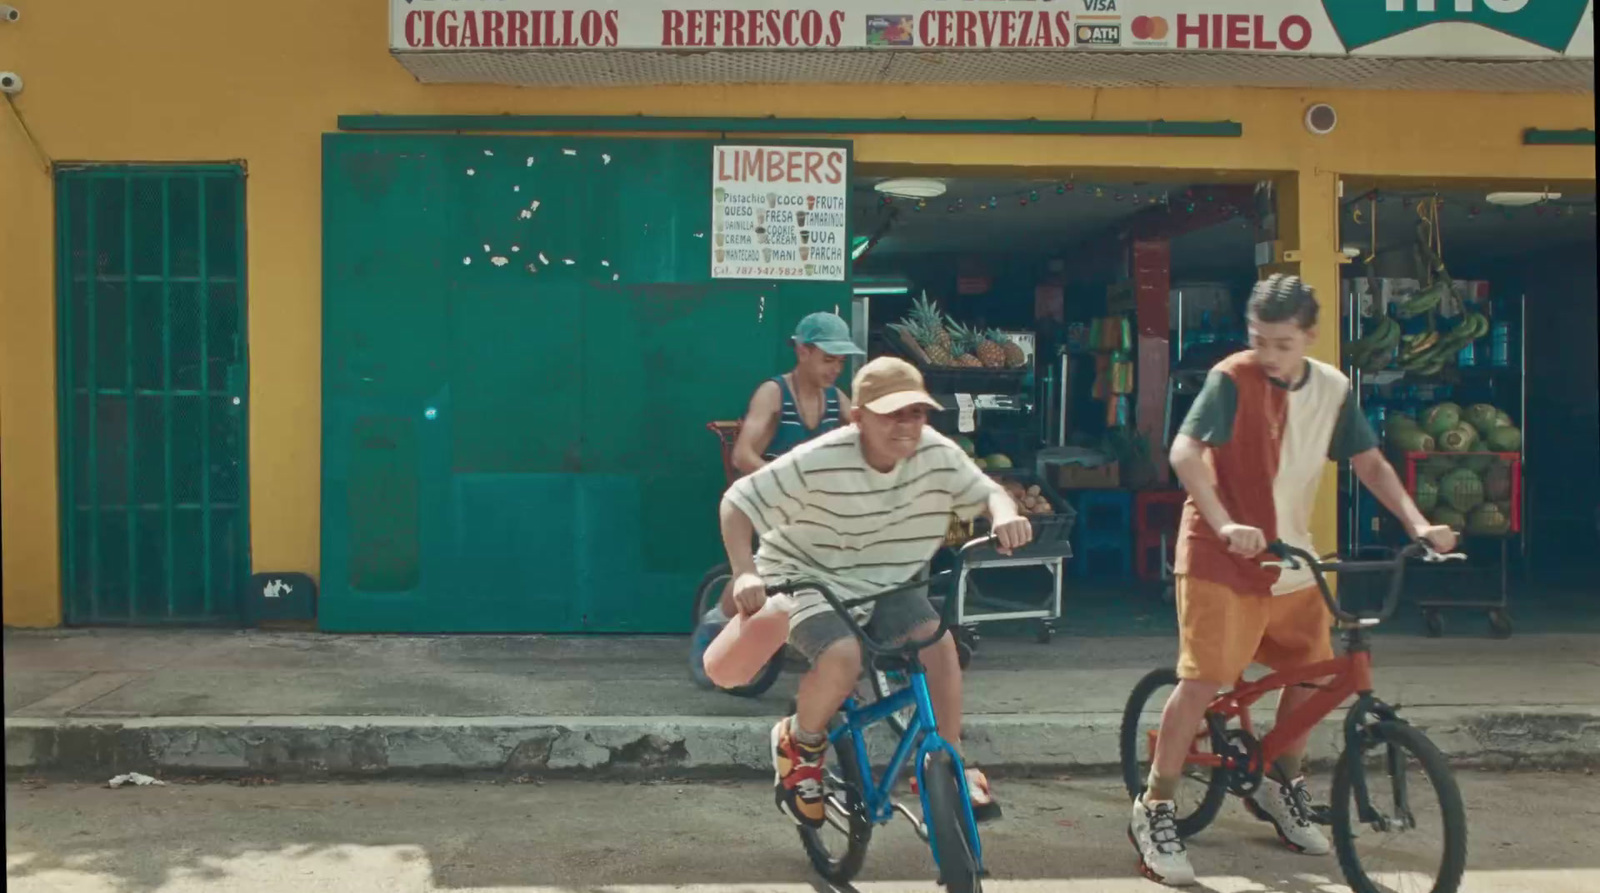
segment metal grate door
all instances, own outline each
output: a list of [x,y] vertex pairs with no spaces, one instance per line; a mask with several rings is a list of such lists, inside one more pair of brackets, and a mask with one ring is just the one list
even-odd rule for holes
[[68,624],[221,624],[238,619],[243,585],[249,575],[244,174],[238,165],[213,166],[98,166],[60,169],[57,176],[59,391],[61,522],[65,614]]

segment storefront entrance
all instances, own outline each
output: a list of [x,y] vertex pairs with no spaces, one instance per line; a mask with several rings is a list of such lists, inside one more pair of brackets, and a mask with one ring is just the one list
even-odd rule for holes
[[328,135],[324,145],[323,583],[319,625],[337,631],[675,632],[681,629],[695,582],[719,551],[715,499],[723,476],[707,421],[739,417],[755,385],[793,365],[788,339],[799,317],[819,309],[849,314],[850,280],[812,281],[712,278],[712,263],[732,260],[713,221],[713,142],[708,140],[544,137],[386,136]]

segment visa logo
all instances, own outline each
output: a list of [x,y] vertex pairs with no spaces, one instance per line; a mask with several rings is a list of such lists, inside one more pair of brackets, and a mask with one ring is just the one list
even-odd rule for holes
[[1117,0],[1083,0],[1084,11],[1092,13],[1113,12],[1118,12]]

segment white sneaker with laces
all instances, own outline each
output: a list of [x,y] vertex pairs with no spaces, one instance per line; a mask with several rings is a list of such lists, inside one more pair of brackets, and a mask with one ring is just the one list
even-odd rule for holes
[[1142,796],[1133,803],[1132,814],[1128,834],[1139,855],[1141,871],[1150,879],[1169,886],[1185,886],[1195,883],[1196,878],[1187,856],[1185,844],[1178,835],[1174,805],[1171,801],[1156,801],[1146,804]]
[[1268,775],[1254,795],[1245,798],[1245,806],[1256,818],[1274,825],[1281,840],[1292,850],[1309,855],[1327,855],[1331,850],[1328,840],[1310,819],[1309,799],[1303,778],[1297,778],[1287,785]]

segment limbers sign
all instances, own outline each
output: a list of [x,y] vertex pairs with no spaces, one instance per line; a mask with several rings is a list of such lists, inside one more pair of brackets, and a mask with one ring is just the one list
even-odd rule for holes
[[722,0],[692,3],[681,0],[391,0],[391,48],[398,52],[533,50],[548,51],[632,50],[649,51],[1016,51],[1061,52],[1149,51],[1486,59],[1503,58],[1593,58],[1593,0],[875,0],[869,4],[850,0]]

